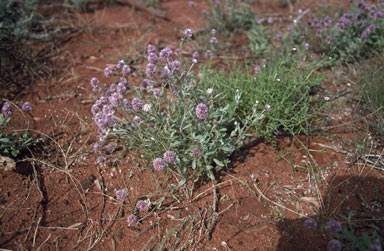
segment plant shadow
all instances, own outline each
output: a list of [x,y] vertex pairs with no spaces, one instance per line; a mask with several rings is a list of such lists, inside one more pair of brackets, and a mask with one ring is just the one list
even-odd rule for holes
[[[327,250],[327,242],[334,238],[326,232],[326,225],[330,219],[335,219],[342,223],[342,226],[349,227],[348,223],[346,219],[351,211],[355,211],[356,215],[352,219],[353,227],[356,236],[360,236],[364,231],[371,235],[374,230],[380,236],[382,248],[384,246],[384,180],[374,177],[346,176],[337,176],[332,180],[326,193],[322,198],[324,203],[320,213],[311,217],[317,221],[317,228],[313,231],[308,229],[303,225],[306,218],[298,219],[287,219],[277,224],[281,236],[276,250],[280,251],[293,250]],[[352,241],[339,240],[343,243],[344,250],[359,250],[352,248]]]

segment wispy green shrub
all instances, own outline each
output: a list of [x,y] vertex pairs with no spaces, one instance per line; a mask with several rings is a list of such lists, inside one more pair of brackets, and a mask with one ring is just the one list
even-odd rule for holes
[[268,140],[273,140],[280,132],[285,132],[293,134],[302,133],[307,133],[306,122],[310,122],[315,114],[315,108],[311,105],[312,97],[311,95],[315,87],[319,84],[322,79],[320,75],[315,73],[315,65],[299,62],[291,57],[276,56],[262,65],[257,65],[255,68],[248,66],[245,70],[240,67],[234,67],[227,71],[216,72],[206,68],[206,73],[200,83],[203,87],[212,88],[220,92],[224,92],[227,98],[222,101],[225,103],[231,103],[230,98],[234,96],[238,90],[243,94],[240,104],[234,111],[241,119],[250,114],[255,103],[258,102],[259,109],[264,109],[266,105],[270,105],[270,110],[264,114],[265,118],[256,122],[253,127],[256,133]]

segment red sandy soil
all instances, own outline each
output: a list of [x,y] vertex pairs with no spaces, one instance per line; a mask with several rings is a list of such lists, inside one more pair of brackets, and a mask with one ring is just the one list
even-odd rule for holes
[[[153,201],[161,197],[155,191],[155,185],[165,181],[165,175],[139,171],[139,164],[129,155],[117,154],[114,161],[109,162],[108,167],[100,168],[96,163],[92,147],[96,139],[96,130],[91,117],[90,108],[96,97],[92,94],[89,80],[95,76],[102,79],[102,70],[106,64],[114,64],[123,57],[130,59],[133,72],[130,81],[133,86],[140,84],[142,78],[146,44],[151,43],[159,47],[169,46],[176,49],[183,29],[202,30],[205,24],[200,11],[207,6],[205,1],[197,1],[194,10],[188,6],[188,1],[170,0],[161,2],[160,9],[166,12],[167,20],[134,9],[129,6],[108,6],[89,13],[70,12],[62,17],[64,21],[81,28],[61,49],[53,59],[57,68],[57,74],[48,79],[38,81],[14,102],[30,101],[34,110],[28,118],[32,121],[29,126],[37,135],[50,137],[41,147],[42,153],[30,156],[35,161],[18,163],[16,171],[0,171],[0,221],[1,227],[0,248],[12,250],[139,250],[161,245],[165,251],[183,247],[188,250],[325,250],[329,237],[319,231],[311,232],[303,227],[303,221],[310,216],[316,218],[321,226],[330,218],[348,214],[352,209],[358,212],[358,218],[364,219],[383,216],[383,208],[373,206],[376,202],[384,204],[384,172],[359,165],[345,154],[331,150],[323,145],[354,151],[352,141],[356,136],[356,131],[346,126],[331,128],[325,135],[299,138],[313,152],[307,153],[298,141],[288,137],[280,137],[276,146],[260,143],[246,152],[233,163],[233,168],[222,174],[217,186],[218,209],[217,224],[211,229],[212,237],[209,241],[206,234],[212,223],[214,194],[211,182],[202,183],[189,196],[184,190],[176,194],[180,202],[168,196],[160,208],[150,213],[140,213],[141,223],[133,227],[127,225],[126,216],[134,212],[136,201],[141,198],[148,198]],[[314,1],[304,1],[285,8],[278,7],[276,1],[262,1],[254,2],[254,9],[263,16],[274,15],[287,16],[298,9],[315,8]],[[344,106],[333,110],[333,116],[327,118],[330,126],[350,122],[358,108],[344,96]],[[319,95],[334,95],[344,88],[346,83],[335,82],[323,84],[327,91]],[[115,190],[126,188],[129,196],[123,205],[114,198]],[[315,178],[308,176],[309,160],[323,169]],[[275,27],[287,27],[287,22],[278,22]],[[384,229],[383,219],[375,223]]]

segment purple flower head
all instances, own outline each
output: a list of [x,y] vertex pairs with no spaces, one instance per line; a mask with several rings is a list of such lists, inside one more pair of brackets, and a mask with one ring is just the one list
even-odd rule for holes
[[274,21],[272,17],[269,17],[267,20],[268,23],[272,24]]
[[312,26],[313,24],[313,20],[311,18],[307,18],[307,24],[308,26]]
[[116,199],[120,201],[124,201],[127,195],[127,193],[126,189],[119,189],[121,190],[117,190],[115,193]]
[[112,95],[108,98],[110,103],[112,104],[110,105],[117,106],[120,100],[122,100],[123,96],[119,93],[117,92],[112,94],[110,94]]
[[106,78],[107,76],[107,78],[111,76],[112,75],[114,70],[115,70],[115,67],[113,66],[107,66],[104,70],[104,74]]
[[92,91],[95,93],[100,93],[101,92],[101,88],[97,85],[95,85],[94,87],[93,85]]
[[156,47],[151,44],[148,44],[147,49],[147,53],[149,54],[156,51]]
[[351,21],[350,19],[351,17],[349,15],[345,14],[339,18],[338,25],[339,30],[343,30]]
[[192,147],[191,152],[193,158],[198,159],[200,157],[201,153],[198,147],[194,146],[196,147]]
[[26,112],[32,111],[32,108],[30,103],[29,102],[25,102],[22,106],[22,110]]
[[169,68],[167,67],[169,66],[165,66],[163,69],[161,76],[164,81],[167,81],[171,79],[171,76],[172,74]]
[[129,74],[130,72],[131,74],[131,69],[128,65],[124,65],[122,68],[122,74],[125,76]]
[[161,158],[156,158],[153,162],[153,166],[156,171],[162,171],[165,167],[165,161]]
[[217,38],[216,37],[212,37],[210,41],[210,42],[212,45],[216,45],[218,42]]
[[148,58],[148,62],[151,64],[157,64],[158,60],[158,55],[157,57],[156,53],[152,52],[150,54],[149,52]]
[[115,117],[111,114],[102,114],[101,120],[99,122],[98,120],[98,125],[100,129],[105,129],[107,127],[112,127],[116,122],[116,121]]
[[174,50],[174,55],[178,57],[180,54],[180,49],[178,48]]
[[130,109],[132,107],[131,103],[128,99],[124,99],[122,102],[123,107],[126,109]]
[[363,32],[361,36],[362,39],[364,39],[368,37],[374,29],[375,28],[375,24],[373,23],[367,27]]
[[167,47],[160,51],[160,55],[159,53],[161,59],[165,60],[170,58],[172,55],[172,51],[171,49]]
[[161,89],[159,88],[155,88],[152,90],[153,92],[154,97],[158,97],[160,95],[161,91]]
[[270,111],[271,110],[271,106],[268,104],[266,104],[264,108],[266,112],[267,111]]
[[172,86],[171,89],[172,94],[177,94],[179,92],[180,88],[176,86]]
[[207,50],[205,53],[205,57],[207,58],[211,58],[213,54],[211,50]]
[[136,208],[140,211],[138,212],[144,212],[148,210],[149,205],[148,200],[138,200],[136,204]]
[[216,29],[212,29],[211,32],[212,35],[215,35],[216,33]]
[[116,68],[120,69],[123,68],[121,67],[125,65],[125,64],[124,60],[120,60],[116,65]]
[[93,151],[96,153],[100,153],[102,150],[102,145],[101,147],[100,143],[95,143],[93,146]]
[[141,117],[137,116],[134,116],[133,120],[135,123],[139,123],[138,124],[142,122],[142,121]]
[[119,82],[116,89],[119,94],[124,94],[126,91],[127,90],[126,85],[121,82]]
[[133,98],[132,102],[132,106],[133,110],[137,112],[141,110],[142,109],[144,104],[142,100],[140,98],[134,97],[136,98]]
[[208,107],[203,103],[199,103],[196,107],[195,111],[197,118],[201,121],[202,121],[206,120],[208,112]]
[[154,75],[155,74],[157,69],[156,65],[152,64],[148,63],[150,64],[147,64],[146,69],[146,73],[147,77],[150,77]]
[[103,97],[100,97],[98,101],[99,103],[99,105],[104,104],[108,102],[108,99],[106,97],[102,96]]
[[169,150],[167,151],[163,154],[163,157],[164,161],[170,164],[171,164],[175,163],[176,159],[176,155],[175,152]]
[[96,104],[94,104],[93,106],[92,104],[91,111],[93,115],[94,115],[100,111],[100,106]]
[[220,5],[221,1],[222,0],[215,0],[215,5],[218,6]]
[[107,160],[105,156],[99,156],[97,159],[97,164],[101,166],[105,166],[106,162],[106,160]]
[[137,223],[138,217],[132,214],[130,215],[128,215],[127,218],[127,222],[129,226],[131,226]]
[[125,77],[121,77],[119,80],[119,83],[121,83],[125,85],[129,86],[127,79]]
[[106,149],[107,153],[111,154],[116,151],[117,144],[113,142],[110,143],[105,146],[105,151]]
[[193,34],[191,29],[187,28],[189,29],[185,29],[184,32],[185,37],[189,38],[193,36],[191,35]]
[[309,44],[307,43],[305,43],[304,47],[307,51],[309,48]]
[[209,12],[205,9],[204,9],[200,12],[204,15],[205,15]]
[[90,84],[93,86],[98,85],[99,81],[96,77],[94,77],[90,80]]
[[372,242],[369,246],[369,251],[382,251],[382,246],[379,239],[375,240],[377,241]]
[[12,114],[14,110],[14,108],[12,104],[8,102],[5,102],[2,107],[2,113],[4,116],[8,116],[12,115]]
[[327,229],[329,233],[335,235],[341,231],[342,230],[342,226],[341,223],[333,219],[329,221],[327,225]]
[[317,227],[317,223],[316,220],[313,219],[313,218],[309,218],[305,220],[304,225],[307,229],[311,231],[315,231]]
[[142,82],[142,87],[145,89],[150,88],[148,87],[152,87],[151,86],[150,80],[146,79],[145,78]]
[[332,22],[329,16],[326,16],[324,19],[324,24],[326,28],[326,29],[330,29],[331,27]]
[[181,65],[180,61],[178,60],[174,60],[170,65],[172,70],[179,70]]
[[199,52],[195,51],[196,52],[193,52],[192,56],[194,59],[198,59],[200,56]]
[[255,73],[259,73],[261,71],[261,67],[258,65],[257,64],[254,68]]
[[116,92],[116,87],[118,86],[114,83],[112,83],[107,90],[106,90],[104,94],[106,95],[104,96],[108,96],[107,97],[111,95],[115,92]]
[[189,1],[189,6],[191,7],[195,7],[195,2],[193,1]]
[[339,241],[334,239],[334,240],[329,241],[327,246],[327,250],[330,251],[340,251],[342,250],[342,246],[340,242]]

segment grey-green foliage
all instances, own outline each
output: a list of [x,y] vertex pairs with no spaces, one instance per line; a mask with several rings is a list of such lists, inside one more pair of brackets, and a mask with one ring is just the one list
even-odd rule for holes
[[283,7],[286,7],[290,4],[292,4],[296,2],[296,0],[276,0],[279,5]]
[[[136,152],[141,156],[152,162],[155,158],[162,157],[165,151],[170,150],[177,154],[178,160],[176,166],[170,165],[169,167],[177,171],[183,178],[181,184],[187,180],[189,176],[196,177],[205,175],[214,180],[214,172],[226,167],[229,162],[229,156],[237,149],[242,146],[248,127],[263,116],[254,112],[243,118],[242,123],[236,121],[233,110],[241,103],[240,92],[230,97],[224,97],[222,93],[217,90],[210,94],[206,90],[195,84],[194,74],[190,72],[177,80],[177,85],[173,86],[179,90],[171,93],[163,89],[159,96],[145,95],[142,89],[137,89],[137,95],[142,97],[146,104],[151,104],[150,112],[127,110],[123,109],[125,116],[119,119],[118,126],[110,133],[124,141],[128,148]],[[208,115],[206,120],[200,121],[195,115],[196,107],[200,102],[208,106]],[[195,146],[200,152],[199,158],[193,157],[191,151]],[[133,116],[139,116],[143,120],[140,124],[133,122]],[[223,103],[224,98],[232,100],[230,104]]]
[[220,33],[229,32],[233,32],[239,30],[245,30],[249,29],[252,25],[255,19],[255,13],[252,9],[250,3],[253,1],[245,0],[241,0],[237,1],[233,0],[228,0],[224,1],[218,1],[221,3],[216,5],[215,1],[210,1],[213,7],[211,12],[207,15],[208,23],[208,29],[216,29]]
[[114,2],[116,0],[66,0],[67,4],[69,4],[76,8],[77,9],[81,11],[86,11],[89,9],[89,5],[91,4],[98,3],[103,3],[110,4]]
[[11,119],[10,117],[6,117],[2,114],[0,114],[0,155],[9,157],[16,158],[25,153],[26,149],[39,142],[39,139],[33,137],[29,131],[25,130],[20,133],[15,132],[13,133],[8,133],[6,132],[9,126],[9,123]]
[[255,23],[249,31],[247,31],[247,35],[249,40],[249,46],[252,51],[257,55],[263,54],[265,52],[270,48],[270,40],[268,36],[266,31],[267,29],[266,27],[260,24]]
[[384,49],[378,51],[376,56],[363,62],[357,66],[357,82],[360,87],[360,93],[367,108],[373,114],[369,118],[374,118],[371,125],[375,130],[378,136],[383,137],[384,135],[384,71],[383,67],[384,61]]
[[[313,23],[312,27],[307,35],[309,40],[312,40],[312,44],[321,49],[327,55],[345,62],[352,62],[370,56],[376,50],[384,47],[384,7],[380,4],[370,5],[363,1],[356,1],[349,10],[338,12],[334,18],[329,18],[335,15],[332,13],[322,13],[322,15],[327,14],[330,21],[330,27],[326,27],[324,19],[315,18],[311,19]],[[371,25],[374,26],[370,33],[366,31]],[[317,29],[317,35],[314,34]],[[368,34],[368,37],[363,36]]]
[[343,245],[343,250],[381,250],[382,245],[383,241],[383,236],[379,235],[376,228],[371,227],[371,225],[365,227],[363,232],[358,234],[353,218],[358,212],[351,210],[347,216],[341,216],[346,220],[348,224],[347,226],[342,226],[342,230],[338,233],[334,234],[335,233],[330,233],[334,238],[340,241]]
[[2,0],[0,3],[0,40],[27,40],[35,35],[40,27],[36,12],[38,4],[37,0],[27,0],[23,1],[11,0]]
[[260,65],[261,69],[256,75],[251,67],[244,69],[240,67],[234,67],[228,71],[217,72],[208,70],[200,84],[206,88],[210,87],[220,92],[224,92],[226,98],[221,101],[226,104],[233,103],[229,97],[233,97],[238,89],[243,95],[239,105],[233,107],[234,111],[240,119],[245,117],[252,113],[254,104],[258,101],[258,109],[263,110],[266,104],[271,105],[271,111],[264,113],[265,118],[256,122],[252,127],[258,135],[262,136],[268,140],[273,140],[279,133],[284,132],[294,134],[307,132],[306,123],[311,121],[315,113],[315,109],[311,104],[312,98],[311,94],[313,90],[321,81],[321,76],[315,73],[315,68],[314,64],[299,66],[299,62],[292,57],[287,57],[276,55],[262,65]]

